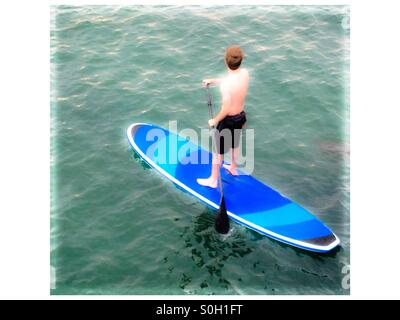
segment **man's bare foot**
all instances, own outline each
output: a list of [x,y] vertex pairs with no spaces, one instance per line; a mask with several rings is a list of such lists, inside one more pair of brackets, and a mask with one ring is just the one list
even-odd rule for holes
[[197,183],[203,186],[214,188],[217,188],[217,179],[209,178],[205,179],[197,179]]
[[235,167],[233,167],[232,163],[231,165],[223,164],[223,166],[231,175],[236,176],[238,175],[237,168]]

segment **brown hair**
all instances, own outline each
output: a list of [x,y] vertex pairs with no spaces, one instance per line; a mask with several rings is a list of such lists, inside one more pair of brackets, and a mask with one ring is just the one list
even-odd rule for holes
[[227,48],[225,54],[225,61],[227,65],[231,70],[235,70],[239,68],[244,57],[243,51],[241,50],[240,46],[236,45],[234,45]]

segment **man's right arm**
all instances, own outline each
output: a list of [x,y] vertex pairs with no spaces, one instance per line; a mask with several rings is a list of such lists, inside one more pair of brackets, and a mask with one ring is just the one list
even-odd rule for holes
[[216,78],[212,79],[204,79],[202,83],[204,87],[208,87],[206,86],[213,84],[218,84],[223,80],[220,78]]

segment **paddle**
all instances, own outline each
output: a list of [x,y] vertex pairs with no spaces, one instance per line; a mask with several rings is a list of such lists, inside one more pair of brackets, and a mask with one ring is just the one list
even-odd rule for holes
[[[229,219],[226,208],[223,189],[221,174],[218,174],[218,183],[220,191],[221,197],[220,204],[215,220],[215,228],[218,233],[224,234],[228,233],[230,227],[229,223]],[[209,115],[211,119],[214,118],[213,111],[212,103],[212,99],[209,87],[207,84],[208,101],[208,105]],[[214,133],[213,146],[214,151],[217,155],[217,149],[216,145],[218,137],[217,129],[213,125],[212,129]]]

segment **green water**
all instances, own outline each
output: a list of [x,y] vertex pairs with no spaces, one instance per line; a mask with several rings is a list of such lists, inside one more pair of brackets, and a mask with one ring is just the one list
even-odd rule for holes
[[[51,261],[55,271],[53,294],[349,294],[342,286],[343,268],[350,260],[348,96],[349,74],[349,48],[348,7],[305,7],[280,6],[212,7],[60,7],[52,7],[51,40]],[[175,187],[141,162],[134,154],[125,136],[126,129],[132,122],[147,122],[168,127],[168,120],[178,120],[178,129],[191,128],[199,131],[207,126],[208,117],[205,92],[201,87],[201,79],[224,74],[223,54],[225,46],[240,43],[246,55],[243,65],[250,71],[251,81],[246,106],[249,127],[255,130],[255,167],[253,175],[311,211],[331,228],[342,241],[342,247],[326,255],[309,253],[277,242],[233,223],[229,236],[221,237],[213,229],[214,213],[204,205]],[[215,100],[219,99],[217,89],[212,89]]]

